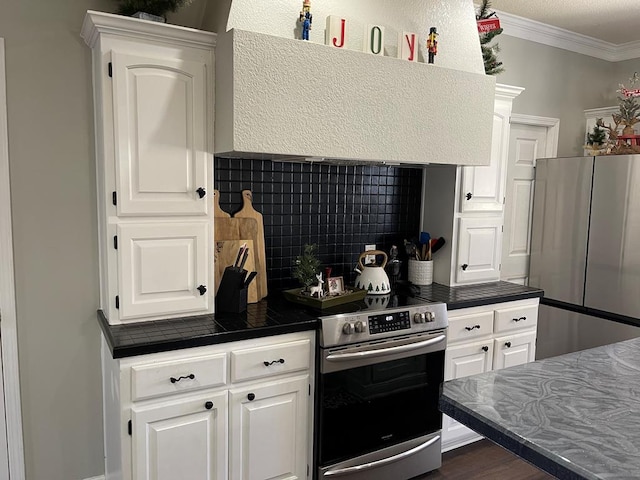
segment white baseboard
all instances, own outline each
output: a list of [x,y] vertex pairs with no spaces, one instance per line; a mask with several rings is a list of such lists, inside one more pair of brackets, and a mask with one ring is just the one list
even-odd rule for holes
[[101,476],[97,476],[89,478],[83,479],[86,480],[105,480],[105,476],[103,475],[99,475]]

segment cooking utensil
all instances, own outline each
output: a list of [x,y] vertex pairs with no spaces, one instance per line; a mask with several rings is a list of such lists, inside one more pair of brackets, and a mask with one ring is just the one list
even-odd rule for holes
[[[388,257],[384,251],[377,250],[367,251],[360,254],[355,271],[359,274],[356,278],[355,283],[357,288],[365,289],[369,295],[385,295],[391,292],[389,278],[384,268],[387,263]],[[381,265],[372,264],[364,265],[363,260],[368,255],[382,255],[384,259]]]
[[445,240],[443,237],[439,237],[433,245],[431,245],[431,248],[432,254],[436,252],[445,245]]

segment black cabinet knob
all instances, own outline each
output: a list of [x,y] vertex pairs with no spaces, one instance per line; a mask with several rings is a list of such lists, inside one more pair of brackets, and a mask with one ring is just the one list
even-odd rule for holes
[[247,397],[249,401],[253,401],[255,398],[255,394],[253,393],[249,393],[247,396]]
[[209,401],[208,400],[205,404],[205,408],[208,410],[212,409],[213,407],[213,402]]
[[473,197],[472,193],[468,192],[470,193],[468,193],[465,195],[467,200],[469,200]]
[[465,270],[467,269],[469,265],[465,263],[466,264],[462,264],[461,267],[463,271],[467,271]]
[[509,341],[505,343],[505,347],[510,348],[511,348],[511,344],[512,345],[510,341]]
[[203,198],[206,194],[206,190],[202,187],[200,187],[196,190],[197,194],[198,192],[199,198]]
[[488,346],[482,346],[481,348],[484,352],[488,352],[489,348]]
[[200,295],[204,295],[205,294],[207,290],[206,286],[202,285],[201,285],[197,287],[197,289],[200,293]]

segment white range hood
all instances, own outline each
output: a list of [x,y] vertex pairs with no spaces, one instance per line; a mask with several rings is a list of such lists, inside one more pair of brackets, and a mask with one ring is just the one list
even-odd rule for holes
[[[266,10],[250,0],[232,0],[226,32],[218,33],[216,52],[216,86],[215,151],[219,156],[289,160],[322,159],[345,161],[424,164],[429,163],[449,163],[463,165],[485,165],[489,163],[495,84],[495,78],[484,75],[472,1],[441,2],[445,11],[429,10],[436,2],[405,0],[399,4],[408,12],[419,4],[424,22],[422,27],[414,23],[422,17],[395,18],[384,8],[400,9],[395,2],[355,0],[332,3],[326,13],[349,17],[361,5],[369,5],[369,15],[378,15],[378,23],[385,24],[387,43],[384,51],[392,51],[397,32],[385,22],[395,22],[405,31],[416,31],[424,44],[424,31],[431,25],[438,26],[440,46],[435,65],[405,61],[389,56],[375,56],[354,50],[338,49],[314,42],[294,39],[291,24],[282,31],[269,25],[282,25],[277,19],[287,8],[297,14],[302,3],[289,0],[270,1]],[[314,35],[323,35],[324,15],[314,10]],[[363,18],[360,22],[374,23],[376,18]]]

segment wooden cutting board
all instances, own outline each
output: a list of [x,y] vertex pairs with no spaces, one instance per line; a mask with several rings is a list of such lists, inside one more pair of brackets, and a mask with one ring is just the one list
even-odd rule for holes
[[[214,262],[215,268],[215,293],[217,293],[222,276],[226,267],[234,265],[239,249],[245,242],[250,250],[244,268],[249,272],[255,271],[255,252],[253,239],[240,239],[238,240],[223,240],[215,242]],[[256,280],[252,281],[247,290],[247,303],[255,303],[259,300],[257,294],[257,285]]]
[[218,190],[214,190],[213,204],[214,212],[214,218],[230,218],[231,216],[230,214],[222,210],[219,204],[219,192]]
[[216,217],[214,221],[214,232],[215,250],[214,254],[215,276],[215,287],[217,291],[222,274],[227,266],[232,265],[235,261],[240,245],[246,242],[249,248],[249,254],[247,262],[245,265],[245,270],[258,272],[256,278],[250,285],[248,291],[248,303],[257,303],[262,297],[259,296],[259,290],[257,280],[261,275],[260,267],[257,263],[257,254],[255,246],[258,239],[258,232],[256,219],[250,218]]
[[255,280],[258,286],[258,297],[263,298],[267,296],[266,256],[265,245],[264,227],[262,214],[258,212],[253,208],[252,201],[252,192],[249,190],[242,190],[243,206],[241,210],[234,214],[234,219],[254,219],[257,224],[257,239],[255,243],[256,261],[256,270],[258,274]]

